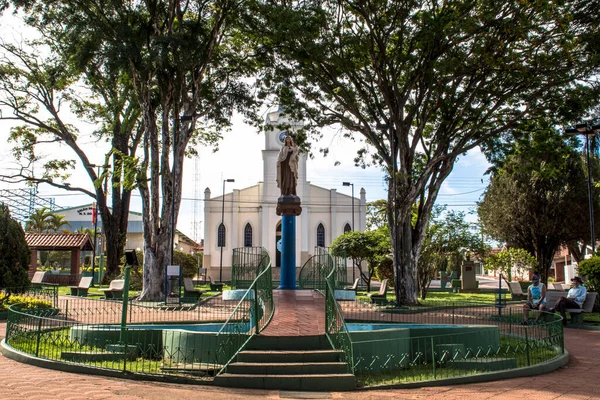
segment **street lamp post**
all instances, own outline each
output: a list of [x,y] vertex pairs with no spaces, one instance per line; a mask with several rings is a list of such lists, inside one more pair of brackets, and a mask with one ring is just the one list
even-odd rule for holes
[[[221,223],[220,228],[223,227],[223,233],[225,233],[224,226],[224,214],[225,196],[224,198],[225,190],[225,183],[228,182],[235,182],[235,179],[224,179],[223,181],[222,200],[222,208]],[[224,235],[221,241],[220,246],[220,260],[219,271],[220,269],[219,281],[222,282],[222,265],[223,253],[223,249],[225,242],[225,235]],[[221,229],[218,230],[218,236],[221,230]],[[218,238],[217,236],[217,241],[219,241]]]
[[586,136],[586,155],[588,190],[588,201],[590,225],[590,244],[592,248],[592,256],[595,252],[595,233],[594,218],[592,181],[590,163],[590,147],[589,138],[599,132],[600,132],[600,125],[595,125],[591,127],[587,124],[576,124],[574,128],[566,129],[565,133],[572,136],[581,134]]
[[342,185],[345,186],[351,186],[352,190],[352,213],[352,231],[356,230],[355,229],[354,218],[354,184],[349,182],[343,182]]
[[[354,231],[354,225],[355,227],[354,220],[354,184],[349,182],[343,182],[342,185],[345,186],[351,186],[352,188],[352,200],[351,198],[352,204],[351,208],[352,214],[352,231]],[[355,280],[355,268],[356,268],[353,264],[352,269],[353,274],[352,281],[353,283]]]

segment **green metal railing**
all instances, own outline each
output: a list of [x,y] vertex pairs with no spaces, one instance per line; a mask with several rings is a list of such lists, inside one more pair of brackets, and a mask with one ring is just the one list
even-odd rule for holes
[[263,247],[243,247],[233,249],[232,264],[232,277],[231,284],[232,288],[248,288],[260,273],[267,267],[270,259],[267,250]]
[[316,247],[315,254],[304,264],[299,273],[298,286],[304,289],[314,289],[324,292],[326,289],[326,282],[330,274],[334,288],[340,289],[347,284],[346,280],[347,270],[344,257],[333,257],[326,248]]
[[341,350],[343,356],[341,361],[347,363],[349,372],[354,374],[354,359],[352,342],[341,311],[335,298],[335,289],[334,282],[335,270],[332,270],[330,274],[325,281],[325,333],[334,350]]
[[30,286],[26,288],[20,287],[16,287],[0,288],[0,310],[8,309],[8,305],[17,303],[18,302],[25,302],[31,305],[40,306],[57,307],[58,303],[58,286],[54,285],[39,285],[35,286]]
[[123,301],[107,300],[66,296],[59,296],[55,306],[28,308],[27,302],[9,306],[6,336],[7,343],[15,349],[41,358],[91,367],[158,376],[176,376],[198,381],[211,380],[239,350],[250,337],[264,328],[274,313],[270,261],[266,258],[261,266],[262,272],[238,300],[224,300],[221,295],[201,297],[199,301],[168,306],[161,302],[145,302],[133,301],[125,296]]
[[[353,361],[351,365],[360,385],[365,387],[472,375],[535,365],[552,360],[564,353],[564,343],[562,321],[559,315],[545,313],[539,321],[531,325],[523,325],[522,304],[506,305],[500,311],[496,303],[454,302],[431,307],[374,308],[372,304],[348,301],[340,302],[337,309],[333,307],[332,295],[327,292],[326,305],[326,320],[327,334],[338,341],[331,340],[334,348],[343,350],[347,357],[352,353]],[[348,339],[341,335],[349,330]],[[410,328],[399,331],[384,330]]]
[[224,361],[219,373],[222,373],[230,362],[235,359],[237,355],[246,345],[253,335],[257,334],[265,328],[272,318],[274,311],[273,293],[272,284],[272,274],[270,260],[268,256],[262,261],[266,266],[245,292],[238,304],[218,333],[217,338],[217,351],[219,360]]

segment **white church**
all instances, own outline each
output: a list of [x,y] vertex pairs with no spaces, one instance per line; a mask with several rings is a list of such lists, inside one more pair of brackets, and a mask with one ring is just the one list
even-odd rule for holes
[[[278,154],[288,133],[276,128],[265,133],[265,147],[262,151],[263,165],[263,180],[252,186],[214,197],[208,187],[204,193],[204,254],[203,265],[209,275],[218,281],[221,270],[223,281],[230,281],[233,248],[263,246],[270,255],[275,277],[279,275],[280,255],[277,244],[281,237],[281,217],[276,214],[277,200],[281,194],[276,182],[276,163]],[[359,199],[339,193],[334,189],[328,189],[311,184],[307,179],[306,167],[307,155],[300,153],[298,167],[297,195],[301,198],[302,214],[296,218],[296,252],[297,274],[304,264],[313,254],[316,247],[329,247],[334,239],[345,232],[353,230],[364,231],[366,226],[366,193],[363,187],[359,190]],[[277,126],[286,123],[285,117],[280,115],[280,111],[275,111],[268,114],[267,123]]]

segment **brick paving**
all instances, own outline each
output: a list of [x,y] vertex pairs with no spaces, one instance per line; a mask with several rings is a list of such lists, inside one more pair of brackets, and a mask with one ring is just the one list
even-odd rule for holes
[[[212,400],[261,398],[266,399],[358,399],[362,400],[379,399],[492,399],[496,400],[509,399],[600,399],[600,385],[596,379],[600,378],[600,331],[566,328],[565,333],[565,345],[571,356],[568,365],[550,373],[531,377],[510,379],[483,383],[408,389],[368,390],[340,393],[305,393],[278,391],[232,389],[209,386],[170,384],[155,382],[136,381],[62,372],[34,367],[13,361],[0,355],[0,399],[12,400],[117,399],[129,400],[148,399],[191,399],[208,398]],[[324,330],[324,299],[306,291],[274,291],[276,310],[272,323],[262,334],[268,335],[305,335],[322,334]],[[5,334],[6,322],[0,322],[0,338]]]

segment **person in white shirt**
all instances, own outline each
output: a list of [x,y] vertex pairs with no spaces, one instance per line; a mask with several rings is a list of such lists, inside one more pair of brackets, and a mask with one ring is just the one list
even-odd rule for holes
[[563,319],[563,325],[567,325],[567,322],[565,310],[569,308],[582,308],[584,302],[587,294],[586,288],[582,285],[583,283],[580,277],[577,276],[571,279],[571,281],[573,286],[568,292],[566,297],[561,297],[557,302],[554,307],[548,311],[553,312],[559,311]]

